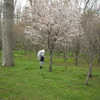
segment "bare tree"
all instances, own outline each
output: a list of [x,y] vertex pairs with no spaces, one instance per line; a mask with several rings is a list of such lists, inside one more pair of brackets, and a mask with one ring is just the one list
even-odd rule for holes
[[88,14],[83,15],[82,19],[82,23],[81,23],[83,28],[84,36],[83,34],[84,43],[83,41],[84,45],[83,43],[84,48],[84,52],[86,56],[87,61],[89,65],[89,68],[86,79],[86,83],[88,86],[88,82],[89,78],[93,77],[92,76],[92,65],[93,61],[97,58],[97,54],[100,52],[99,49],[100,44],[99,40],[99,36],[100,32],[98,35],[98,30],[97,30],[99,26],[100,20],[99,18],[92,15],[91,15],[90,11]]
[[80,9],[81,7],[82,18],[81,16],[82,20],[81,18],[81,24],[83,29],[80,31],[82,31],[81,38],[83,42],[79,42],[81,43],[81,47],[83,47],[80,49],[84,49],[84,52],[86,56],[87,61],[89,65],[89,67],[86,79],[86,83],[88,86],[88,81],[91,76],[92,78],[92,65],[93,61],[97,58],[97,54],[99,53],[99,44],[100,46],[99,39],[98,28],[96,27],[100,26],[97,24],[100,23],[99,20],[100,20],[97,16],[96,18],[97,15],[98,7],[100,4],[99,0],[79,0],[81,1],[76,1],[78,5],[79,3],[81,4]]

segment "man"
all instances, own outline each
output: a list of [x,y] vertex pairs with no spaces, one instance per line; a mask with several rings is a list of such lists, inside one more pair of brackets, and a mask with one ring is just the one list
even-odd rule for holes
[[42,65],[44,64],[44,58],[45,50],[41,50],[37,53],[37,57],[40,62],[40,69],[42,69]]

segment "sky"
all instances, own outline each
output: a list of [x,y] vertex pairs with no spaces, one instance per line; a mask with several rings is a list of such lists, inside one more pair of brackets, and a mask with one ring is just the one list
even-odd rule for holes
[[20,0],[20,2],[23,8],[27,3],[27,0]]
[[28,0],[17,0],[18,4],[22,6],[23,8],[26,4],[26,1]]
[[28,5],[29,7],[29,3],[28,0],[17,0],[16,7],[16,9],[21,9],[22,12],[23,10],[23,8]]

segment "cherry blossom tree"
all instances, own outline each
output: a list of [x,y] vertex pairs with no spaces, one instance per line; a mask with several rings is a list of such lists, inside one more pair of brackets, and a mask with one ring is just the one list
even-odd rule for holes
[[32,25],[27,27],[25,33],[26,31],[26,38],[30,39],[34,44],[39,44],[40,46],[44,46],[48,47],[48,48],[50,55],[50,61],[49,70],[51,73],[52,69],[53,55],[53,53],[55,48],[57,44],[64,44],[70,35],[76,32],[75,30],[75,26],[76,28],[78,24],[75,23],[79,22],[75,20],[77,20],[77,9],[76,11],[73,7],[73,3],[69,2],[65,3],[61,1],[57,2],[53,2],[44,0],[42,1],[36,1],[32,2],[32,10],[31,8],[32,14]]

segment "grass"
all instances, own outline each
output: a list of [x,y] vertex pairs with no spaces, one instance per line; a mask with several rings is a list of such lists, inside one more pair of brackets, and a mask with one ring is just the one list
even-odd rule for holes
[[39,69],[39,63],[35,56],[35,54],[29,58],[26,54],[26,56],[19,53],[15,53],[15,67],[0,67],[0,100],[100,100],[100,94],[99,96],[100,90],[100,64],[94,64],[93,71],[93,79],[92,77],[89,81],[89,86],[85,85],[85,80],[87,72],[87,65],[85,61],[84,63],[82,62],[78,65],[80,66],[76,66],[75,67],[73,58],[69,57],[67,62],[68,66],[66,70],[64,64],[62,57],[56,58],[55,56],[54,59],[53,72],[48,72],[49,56],[47,55],[45,62],[45,63],[42,70]]

